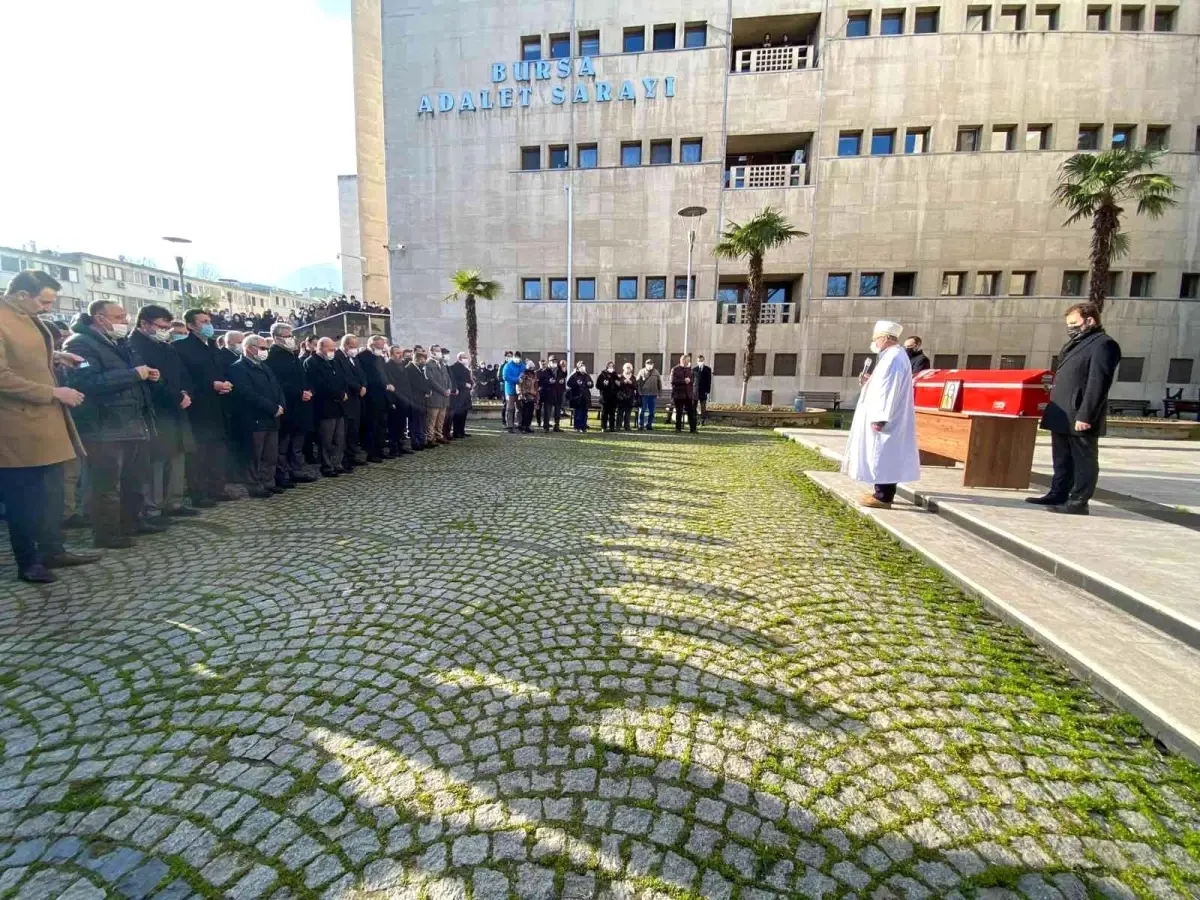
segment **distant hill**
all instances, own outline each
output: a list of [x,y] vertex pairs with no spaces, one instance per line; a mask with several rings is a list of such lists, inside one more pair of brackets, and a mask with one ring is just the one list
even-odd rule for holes
[[332,263],[326,263],[307,266],[291,271],[280,280],[277,286],[298,292],[311,287],[321,287],[336,290],[341,290],[341,271],[339,265]]

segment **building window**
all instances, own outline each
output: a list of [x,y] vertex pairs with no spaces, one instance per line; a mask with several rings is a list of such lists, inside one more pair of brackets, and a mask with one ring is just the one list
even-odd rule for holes
[[841,132],[838,139],[837,154],[839,157],[856,156],[860,154],[861,147],[862,131],[853,131],[851,132]]
[[918,9],[916,13],[914,33],[921,34],[938,32],[939,16],[938,9]]
[[928,128],[907,128],[905,136],[905,143],[904,152],[907,154],[924,153],[929,152],[929,140],[930,132]]
[[596,298],[596,282],[595,278],[576,278],[576,298],[581,301],[594,301]]
[[1030,125],[1026,127],[1025,142],[1025,150],[1046,150],[1050,149],[1051,143],[1051,125]]
[[630,53],[645,51],[645,27],[638,27],[636,28],[625,28],[623,35],[623,52]]
[[1169,361],[1167,378],[1167,382],[1171,384],[1187,384],[1191,382],[1193,369],[1193,360],[1188,358],[1174,358]]
[[651,276],[646,278],[645,283],[646,299],[665,299],[666,295],[666,276]]
[[935,354],[933,358],[932,367],[935,369],[958,369],[958,356],[955,354]]
[[794,377],[796,373],[798,357],[795,353],[776,353],[773,358],[772,365],[772,374],[777,377]]
[[973,152],[979,149],[980,135],[980,126],[967,126],[958,128],[956,144],[956,150],[960,152]]
[[537,60],[541,59],[541,37],[540,36],[529,36],[521,38],[521,60]]
[[659,140],[650,142],[650,165],[665,165],[672,163],[672,142],[669,140]]
[[553,301],[560,301],[565,302],[568,296],[567,283],[567,278],[549,278],[550,298]]
[[882,288],[882,273],[860,273],[859,297],[880,297]]
[[990,354],[970,354],[967,356],[966,369],[984,370],[992,368],[992,358]]
[[522,299],[526,301],[540,301],[542,298],[542,283],[540,278],[523,278],[521,283],[522,285]]
[[968,7],[966,22],[966,32],[987,32],[991,30],[990,15],[991,17],[991,7],[985,6]]
[[881,130],[872,132],[870,153],[873,155],[889,155],[894,152],[895,134],[895,130]]
[[1131,276],[1129,296],[1135,298],[1149,298],[1154,296],[1154,273],[1150,272],[1133,272]]
[[846,31],[847,37],[854,38],[869,36],[870,32],[870,12],[853,12],[848,14]]
[[736,353],[715,353],[713,356],[713,372],[714,376],[733,376],[735,373]]
[[1168,7],[1156,6],[1154,13],[1154,31],[1159,32],[1171,32],[1175,31],[1175,26],[1176,8],[1172,7]]
[[1087,8],[1086,23],[1086,30],[1091,31],[1108,31],[1110,27],[1109,22],[1110,6],[1090,6]]
[[1097,125],[1081,125],[1078,131],[1077,150],[1099,150],[1101,126]]
[[587,168],[596,168],[598,164],[598,148],[596,144],[585,144],[579,146],[577,151],[578,155],[578,167],[582,169]]
[[999,282],[999,272],[991,271],[981,271],[976,273],[974,296],[993,296],[997,294]]
[[1087,274],[1083,271],[1064,271],[1061,286],[1061,295],[1065,297],[1083,297],[1085,279]]
[[693,164],[702,162],[702,139],[697,138],[693,139],[682,139],[680,142],[680,162],[686,164]]
[[707,34],[707,27],[706,23],[693,23],[685,25],[684,34],[684,48],[701,48],[706,46]]
[[1056,5],[1040,5],[1035,8],[1034,29],[1038,31],[1054,31],[1058,30],[1059,7]]
[[1194,146],[1193,148],[1195,152],[1200,152],[1200,126],[1197,126],[1195,133]]
[[638,295],[638,279],[635,275],[628,277],[618,277],[617,284],[617,295],[619,300],[630,300],[637,299]]
[[960,296],[964,294],[966,273],[962,272],[943,272],[942,283],[940,293],[941,296]]
[[1166,151],[1169,147],[1169,141],[1170,127],[1165,125],[1149,125],[1146,131],[1145,148],[1149,150],[1160,151]]
[[1144,358],[1124,357],[1119,362],[1116,378],[1116,382],[1129,383],[1139,383],[1142,381],[1144,368]]
[[527,171],[541,169],[541,147],[523,147],[521,150],[521,169]]
[[1025,355],[1015,354],[1001,354],[999,360],[999,369],[1004,370],[1019,370],[1025,368],[1026,360]]
[[844,297],[848,296],[849,279],[850,277],[849,273],[832,273],[827,276],[827,286],[826,297]]
[[569,147],[565,145],[552,145],[549,149],[549,167],[552,169],[564,169],[569,167]]
[[1003,6],[1000,13],[998,30],[1002,32],[1016,32],[1025,30],[1025,18],[1026,10],[1024,6]]
[[864,371],[864,364],[869,360],[873,365],[876,359],[876,354],[872,353],[854,353],[851,357],[850,375],[856,376]]
[[641,166],[642,146],[640,142],[626,142],[621,144],[621,166]]
[[904,32],[905,10],[885,10],[882,14],[880,24],[880,33],[883,35],[902,35]]
[[1111,145],[1113,149],[1124,150],[1134,149],[1135,144],[1136,130],[1136,126],[1130,125],[1115,125],[1112,132]]
[[[687,299],[688,281],[687,276],[675,276],[674,281],[674,299]],[[691,296],[695,299],[696,276],[692,274],[691,281]]]
[[569,34],[552,34],[550,37],[550,57],[555,59],[560,58],[569,58],[571,55],[571,43]]
[[839,378],[844,377],[845,355],[838,353],[823,353],[820,355],[819,372],[819,376]]
[[600,53],[600,31],[584,31],[578,33],[578,52],[580,56],[594,56]]
[[898,297],[910,297],[915,295],[916,277],[917,272],[895,272],[892,277],[892,285],[891,296]]
[[1122,31],[1139,31],[1143,30],[1143,7],[1134,7],[1122,6],[1121,11],[1120,22]]
[[1196,299],[1200,298],[1200,273],[1184,273],[1181,278],[1180,289],[1179,295],[1180,299]]
[[1008,296],[1033,296],[1035,288],[1035,272],[1029,271],[1015,271],[1010,274]]
[[4,271],[16,273],[21,271],[21,262],[19,258],[10,256],[0,256],[0,271]]
[[1016,126],[1006,125],[994,126],[991,133],[991,138],[989,148],[992,151],[1010,151],[1015,149],[1015,142]]
[[1122,273],[1119,271],[1110,271],[1108,275],[1106,294],[1107,297],[1113,297],[1124,296],[1120,293]]
[[658,51],[675,49],[676,41],[676,27],[673,23],[672,24],[656,25],[653,30],[653,49]]

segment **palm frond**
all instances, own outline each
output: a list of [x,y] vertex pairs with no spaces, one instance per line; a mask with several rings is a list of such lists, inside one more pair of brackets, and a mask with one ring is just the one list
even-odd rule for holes
[[1111,235],[1109,261],[1111,261],[1125,257],[1129,253],[1131,244],[1130,243],[1129,235],[1125,232],[1117,231]]
[[493,299],[503,290],[499,282],[483,279],[480,270],[460,269],[451,275],[451,283],[453,290],[444,298],[446,302],[453,302],[458,300],[464,295],[469,295],[482,299]]

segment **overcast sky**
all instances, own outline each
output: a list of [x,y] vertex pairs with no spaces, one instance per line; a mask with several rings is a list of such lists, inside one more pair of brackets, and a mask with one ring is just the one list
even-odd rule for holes
[[4,35],[0,82],[4,113],[0,125],[0,244],[18,247],[32,239],[42,248],[150,258],[169,266],[174,254],[159,238],[175,233],[194,240],[187,259],[215,263],[223,277],[278,283],[301,266],[336,262],[338,243],[336,176],[355,171],[349,0],[0,0],[0,35]]

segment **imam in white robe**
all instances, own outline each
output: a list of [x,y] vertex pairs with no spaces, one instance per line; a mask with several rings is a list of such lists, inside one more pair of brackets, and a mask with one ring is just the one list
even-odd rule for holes
[[[917,446],[911,364],[903,347],[894,344],[881,352],[870,378],[863,390],[856,408],[841,471],[857,481],[872,484],[892,484],[918,481],[920,474],[919,452]],[[871,426],[871,422],[886,422],[884,429],[877,433]]]

